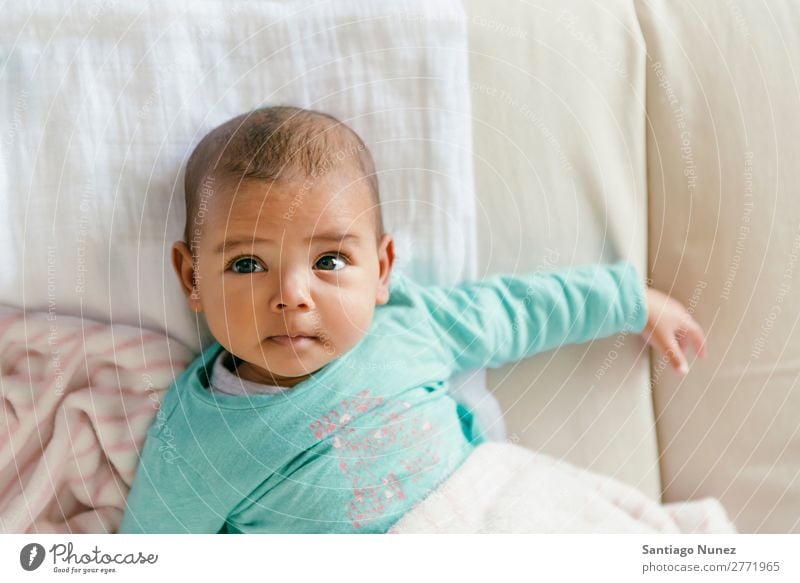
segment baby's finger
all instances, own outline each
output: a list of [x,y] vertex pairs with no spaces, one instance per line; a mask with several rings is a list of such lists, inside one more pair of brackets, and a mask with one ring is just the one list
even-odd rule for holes
[[692,325],[689,329],[689,336],[691,337],[693,345],[697,354],[703,358],[706,358],[707,354],[706,341],[702,328],[698,323],[693,321]]
[[676,339],[681,350],[685,355],[687,352],[687,348],[691,345],[692,339],[689,333],[689,326],[683,326],[677,330],[676,335]]
[[675,336],[668,333],[661,332],[657,336],[656,340],[660,349],[669,360],[671,365],[679,372],[684,375],[688,373],[688,368],[683,353]]

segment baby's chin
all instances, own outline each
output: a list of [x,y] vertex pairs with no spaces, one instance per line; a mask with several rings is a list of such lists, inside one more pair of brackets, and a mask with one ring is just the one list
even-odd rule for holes
[[239,376],[244,379],[263,384],[277,384],[281,386],[291,387],[305,380],[328,364],[334,358],[316,359],[306,357],[301,359],[295,356],[281,356],[275,364],[271,366],[269,361],[255,364],[246,360],[238,367]]

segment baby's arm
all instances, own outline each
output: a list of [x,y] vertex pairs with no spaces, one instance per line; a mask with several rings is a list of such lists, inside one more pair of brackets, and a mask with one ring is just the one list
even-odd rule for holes
[[174,448],[154,435],[148,434],[141,455],[135,478],[126,502],[126,508],[119,532],[123,534],[150,533],[204,533],[211,534],[220,532],[227,518],[214,508],[214,498],[202,477],[196,472],[176,453]]
[[463,283],[455,287],[419,286],[419,295],[429,313],[441,358],[445,360],[452,373],[485,366],[494,367],[566,344],[579,343],[621,332],[642,332],[647,322],[647,304],[644,287],[633,265],[623,261],[609,265],[591,265],[523,275],[494,275],[477,282]]

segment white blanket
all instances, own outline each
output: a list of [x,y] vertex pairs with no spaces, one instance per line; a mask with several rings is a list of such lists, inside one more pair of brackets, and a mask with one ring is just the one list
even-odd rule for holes
[[486,443],[481,445],[453,475],[390,529],[390,534],[429,533],[735,533],[736,529],[717,500],[712,498],[688,502],[661,505],[626,484],[510,443]]

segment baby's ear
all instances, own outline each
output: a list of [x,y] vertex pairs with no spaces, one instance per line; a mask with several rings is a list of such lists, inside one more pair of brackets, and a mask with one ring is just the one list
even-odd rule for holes
[[378,248],[379,270],[379,283],[376,298],[376,305],[382,305],[387,303],[389,299],[389,284],[395,255],[394,252],[393,238],[388,234],[384,234],[380,242]]
[[202,312],[202,304],[200,300],[199,293],[196,285],[194,264],[191,251],[184,241],[177,241],[173,244],[172,251],[172,264],[181,283],[182,289],[188,300],[190,309],[196,312]]

